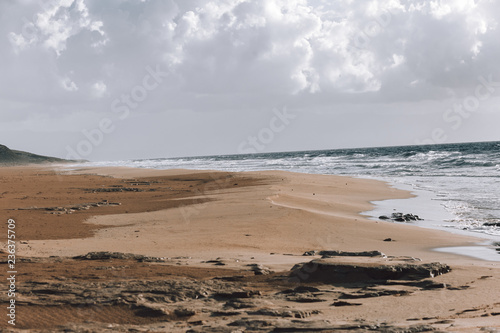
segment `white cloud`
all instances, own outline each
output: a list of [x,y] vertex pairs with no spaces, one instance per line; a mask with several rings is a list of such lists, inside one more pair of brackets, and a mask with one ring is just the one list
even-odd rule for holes
[[92,93],[95,98],[101,98],[106,94],[107,88],[106,84],[102,81],[98,81],[92,85]]
[[447,1],[403,0],[332,1],[316,0],[157,0],[140,1],[128,0],[49,0],[51,1],[0,2],[0,45],[3,51],[0,55],[0,105],[3,113],[13,110],[17,113],[35,109],[50,117],[57,118],[63,113],[90,110],[103,114],[109,114],[111,102],[143,82],[147,66],[154,68],[158,65],[168,74],[158,88],[150,92],[137,111],[146,114],[183,110],[202,112],[254,112],[284,104],[291,108],[327,110],[331,112],[343,112],[345,103],[356,105],[410,103],[432,100],[441,103],[450,98],[450,90],[457,99],[475,89],[478,75],[491,75],[500,81],[498,34],[500,3],[495,1],[451,0]]
[[19,33],[10,32],[9,36],[13,46],[23,50],[26,46],[40,42],[45,47],[54,51],[59,57],[66,48],[66,45],[69,38],[79,33],[83,30],[94,31],[99,33],[101,37],[94,45],[97,47],[105,44],[106,40],[102,22],[90,19],[88,9],[83,0],[63,0],[61,1],[49,1],[43,4],[40,12],[33,16],[33,20],[29,21],[24,17],[25,23],[23,26],[23,31]]
[[[137,81],[146,65],[161,64],[169,69],[176,81],[171,82],[173,88],[198,94],[227,93],[252,93],[293,95],[298,93],[325,94],[367,93],[377,91],[390,82],[384,82],[388,78],[400,80],[408,86],[416,79],[434,84],[445,85],[443,73],[463,70],[463,64],[481,60],[478,56],[492,43],[483,37],[496,28],[496,18],[474,1],[448,1],[372,0],[364,2],[332,2],[299,0],[288,1],[280,0],[197,1],[187,2],[154,0],[140,3],[124,1],[105,6],[100,1],[66,0],[49,3],[32,16],[36,19],[32,23],[38,32],[37,39],[29,39],[20,32],[10,31],[8,35],[14,50],[19,53],[38,46],[53,50],[61,60],[54,59],[52,65],[56,73],[55,77],[64,77],[73,70],[81,92],[90,98],[95,97],[97,76],[106,75],[107,93],[119,92]],[[389,72],[404,69],[412,75],[393,77]],[[87,65],[75,70],[74,65],[87,61]],[[64,87],[75,90],[71,84]]]
[[76,84],[68,78],[65,78],[61,80],[62,87],[66,90],[70,92],[74,92],[78,90],[78,88]]

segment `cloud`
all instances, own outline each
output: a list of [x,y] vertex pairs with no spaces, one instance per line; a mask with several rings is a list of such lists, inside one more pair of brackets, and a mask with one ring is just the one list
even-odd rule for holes
[[94,97],[99,98],[103,97],[106,94],[107,88],[106,84],[102,81],[98,81],[92,85],[93,93]]
[[0,1],[0,63],[2,74],[0,81],[0,113],[4,119],[11,119],[6,114],[12,112],[29,115],[34,110],[56,120],[61,114],[94,112],[109,116],[113,101],[142,83],[149,67],[160,66],[168,75],[136,110],[142,114],[161,114],[183,110],[198,112],[255,112],[283,105],[309,112],[343,113],[348,105],[364,105],[366,112],[378,112],[376,108],[365,105],[386,105],[435,101],[436,113],[443,112],[437,106],[448,100],[469,94],[477,84],[477,77],[491,75],[500,82],[498,30],[500,2],[490,0],[451,0],[447,1],[401,0],[334,1],[319,0],[150,0],[63,0],[59,1]]
[[105,34],[102,29],[103,23],[100,21],[90,19],[88,9],[83,0],[63,0],[57,1],[37,2],[41,7],[39,12],[33,16],[32,22],[23,17],[24,24],[20,33],[10,32],[8,36],[14,48],[20,51],[30,46],[34,46],[40,44],[47,49],[52,50],[59,56],[66,48],[67,40],[71,37],[80,33],[84,30],[100,33],[101,40],[91,45],[93,47],[103,46],[106,43]]
[[62,79],[61,82],[62,85],[64,89],[70,92],[73,92],[78,90],[78,88],[74,82],[70,79],[66,77],[67,78]]
[[497,27],[497,20],[488,13],[489,2],[459,1],[378,1],[333,3],[321,1],[294,0],[222,1],[111,1],[105,4],[97,1],[67,0],[50,2],[33,15],[33,20],[22,27],[36,31],[36,36],[14,31],[7,32],[13,51],[19,53],[34,49],[41,53],[51,50],[56,54],[43,57],[52,64],[54,79],[65,80],[69,71],[74,71],[73,84],[62,86],[73,93],[79,87],[80,98],[92,98],[95,94],[95,82],[108,82],[108,92],[117,93],[140,80],[145,66],[160,64],[170,71],[173,80],[167,88],[195,94],[222,94],[241,93],[293,95],[302,92],[313,94],[359,94],[379,91],[395,82],[409,88],[415,89],[411,82],[419,81],[439,88],[458,84],[457,77],[468,75],[484,62],[493,61],[482,57],[492,46],[493,40],[488,38]]

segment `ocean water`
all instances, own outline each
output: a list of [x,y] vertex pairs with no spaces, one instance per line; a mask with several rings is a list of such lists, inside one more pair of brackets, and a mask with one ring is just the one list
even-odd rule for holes
[[176,168],[236,171],[279,170],[318,174],[332,174],[384,180],[396,187],[410,190],[418,195],[416,199],[393,200],[378,203],[375,211],[365,213],[373,217],[389,214],[395,210],[412,210],[404,212],[420,215],[425,221],[414,222],[419,226],[443,229],[458,233],[464,233],[482,237],[492,242],[500,242],[500,227],[494,225],[500,225],[500,142],[484,142],[479,143],[444,144],[440,145],[410,146],[310,151],[180,158],[167,158],[89,163],[95,166],[126,166],[143,168],[166,169]]

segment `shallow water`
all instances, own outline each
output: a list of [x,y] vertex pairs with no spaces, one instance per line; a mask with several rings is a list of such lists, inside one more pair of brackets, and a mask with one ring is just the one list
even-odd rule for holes
[[431,191],[413,188],[411,185],[403,185],[399,184],[396,188],[409,191],[416,195],[416,197],[405,199],[395,199],[380,201],[374,201],[375,209],[362,213],[371,219],[378,221],[381,215],[389,216],[394,212],[411,213],[425,219],[420,221],[402,222],[400,223],[450,232],[450,237],[456,234],[479,237],[485,240],[474,246],[452,247],[435,249],[436,251],[453,253],[472,257],[489,261],[500,261],[500,253],[498,253],[493,245],[500,238],[496,235],[487,233],[476,233],[466,228],[458,228],[450,222],[450,224],[446,221],[453,221],[456,217],[450,211],[446,209],[441,200]]

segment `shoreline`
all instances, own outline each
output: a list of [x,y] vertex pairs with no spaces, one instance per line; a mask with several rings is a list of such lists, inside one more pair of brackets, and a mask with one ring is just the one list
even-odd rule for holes
[[[454,226],[445,224],[446,221],[455,218],[453,214],[447,211],[443,205],[438,203],[434,192],[424,189],[417,189],[409,184],[393,183],[382,180],[395,188],[411,192],[414,196],[403,200],[397,199],[391,199],[371,202],[375,205],[374,209],[361,213],[372,221],[379,221],[379,216],[386,215],[396,211],[418,215],[424,220],[420,221],[400,222],[396,224],[411,225],[422,228],[447,232],[451,235],[459,235],[476,238],[477,242],[469,246],[455,247],[438,247],[433,251],[454,253],[473,258],[486,261],[493,261],[500,262],[500,254],[495,249],[494,241],[498,241],[498,236],[487,234],[485,233],[459,229]],[[470,253],[466,250],[470,248]]]
[[[478,235],[473,235],[443,229],[406,223],[387,222],[376,219],[370,212],[380,211],[381,206],[388,207],[387,203],[398,201],[404,207],[408,206],[408,200],[417,200],[419,195],[407,189],[402,189],[384,180],[339,176],[297,173],[284,171],[227,172],[215,170],[201,170],[179,169],[163,170],[122,167],[98,167],[68,168],[63,165],[46,165],[42,167],[34,165],[23,167],[29,170],[55,171],[58,178],[68,176],[93,176],[98,177],[102,176],[112,179],[138,179],[150,177],[173,177],[189,175],[211,175],[222,174],[237,175],[243,177],[262,177],[269,179],[286,179],[287,175],[292,177],[296,188],[295,193],[291,190],[282,186],[271,186],[270,191],[266,197],[271,204],[285,209],[300,211],[313,216],[321,216],[327,218],[341,218],[361,223],[366,227],[370,227],[370,221],[384,226],[389,230],[393,229],[398,233],[407,233],[410,229],[419,231],[425,234],[427,230],[434,240],[436,237],[439,241],[427,246],[422,246],[413,240],[413,245],[418,245],[420,255],[424,253],[433,258],[438,253],[443,254],[447,251],[437,251],[436,249],[476,247],[486,240]],[[105,237],[112,237],[112,231],[130,223],[126,222],[117,225],[116,219],[136,220],[144,219],[145,214],[149,214],[148,218],[157,219],[156,215],[164,215],[172,209],[167,207],[167,211],[150,209],[146,213],[137,208],[133,214],[129,212],[101,216],[98,212],[89,215],[81,225],[88,226],[101,237],[103,228],[110,233]],[[322,190],[318,183],[326,179],[338,179],[341,183],[345,180],[359,183],[356,195],[356,200],[363,200],[355,207],[347,205],[339,215],[338,207],[331,209],[329,201],[341,200],[338,194],[330,196],[326,193],[313,193]],[[200,210],[204,210],[209,203],[203,200],[214,197],[216,201],[222,199],[212,194],[204,195],[205,189],[200,189],[196,198],[202,201],[198,203],[190,202],[191,198],[186,198],[187,207],[180,209],[180,213],[174,214],[174,218],[186,222],[186,219],[195,218]],[[49,248],[62,248],[65,252],[67,248],[62,239],[57,244],[50,244],[50,240],[38,241],[31,241],[29,248],[22,249],[31,255],[36,253],[35,247],[39,246],[44,249],[40,251],[46,256],[57,254]],[[78,243],[86,244],[94,239],[96,235],[79,239],[72,237],[71,241],[73,248]],[[461,253],[447,253],[464,259],[479,258],[465,255]],[[367,184],[377,189],[362,195]],[[326,238],[316,242],[321,245],[331,243],[336,243]],[[455,235],[454,239],[447,239],[446,235]],[[90,246],[83,246],[80,251],[84,251]],[[305,187],[301,182],[308,182]],[[337,185],[332,186],[338,190]],[[153,254],[144,252],[145,255]],[[80,252],[72,254],[84,254]]]
[[[14,218],[17,222],[20,290],[30,290],[18,298],[20,327],[53,329],[62,323],[76,322],[79,327],[90,327],[79,314],[57,306],[88,303],[87,297],[77,290],[93,290],[93,316],[98,322],[118,324],[124,332],[131,324],[155,330],[159,319],[164,326],[158,330],[203,332],[210,328],[232,325],[250,327],[247,316],[260,320],[270,327],[334,327],[356,324],[359,317],[374,325],[383,319],[391,328],[430,323],[428,318],[439,318],[431,325],[442,329],[452,322],[456,327],[479,328],[483,322],[493,326],[500,305],[491,291],[499,282],[499,264],[432,250],[441,246],[459,247],[473,244],[478,239],[461,235],[450,238],[448,232],[388,222],[370,220],[360,214],[374,208],[372,201],[411,197],[410,193],[395,188],[382,181],[326,175],[316,175],[276,171],[238,172],[112,168],[63,169],[46,167],[0,168],[3,185],[1,208],[6,218]],[[451,273],[429,277],[441,283],[437,290],[425,288],[430,280],[410,284],[394,281],[394,285],[364,277],[355,284],[347,277],[338,283],[326,281],[317,269],[299,272],[299,280],[291,279],[291,270],[308,262],[325,268],[341,265],[357,274],[359,269],[374,267],[381,270],[393,266],[420,269],[439,262],[451,266]],[[231,302],[217,294],[220,290],[242,296],[255,311],[244,308],[227,308]],[[284,291],[301,287],[322,290],[309,295],[282,296]],[[174,300],[159,301],[165,283],[173,286]],[[363,296],[367,289],[375,286],[379,296]],[[183,297],[190,289],[206,296]],[[356,302],[344,301],[356,289]],[[322,258],[321,251],[334,252],[334,257]],[[304,318],[293,323],[286,311],[292,311],[291,318]],[[150,282],[143,287],[137,285],[143,278]],[[478,307],[477,314],[469,314],[470,307]],[[344,309],[331,304],[348,305]],[[189,321],[181,317],[188,312]],[[429,295],[436,299],[429,303]]]
[[[266,171],[239,171],[230,173],[260,173],[272,172],[324,176],[330,176],[364,180],[373,180],[381,182],[394,189],[409,193],[409,197],[399,198],[387,198],[380,200],[369,200],[369,203],[373,205],[372,209],[365,211],[358,211],[359,215],[370,220],[380,222],[377,216],[396,211],[401,211],[418,215],[424,218],[424,223],[420,222],[414,223],[393,223],[395,224],[404,225],[433,230],[443,231],[455,235],[459,235],[475,239],[474,243],[469,243],[458,246],[437,247],[429,250],[435,252],[449,253],[478,260],[494,262],[500,262],[500,254],[495,251],[493,243],[496,236],[477,232],[464,231],[451,227],[446,227],[434,224],[454,217],[451,213],[447,212],[441,205],[436,205],[431,197],[432,192],[430,190],[418,189],[409,184],[396,183],[389,180],[376,177],[370,178],[364,177],[342,176],[294,172],[277,170],[270,170]],[[87,167],[82,170],[88,169],[93,170],[97,174],[116,177],[124,177],[135,175],[140,170],[140,174],[156,175],[177,174],[202,173],[209,172],[224,172],[219,170],[171,169],[158,169],[123,167]],[[433,211],[429,214],[427,208],[433,206]],[[467,249],[471,249],[472,253],[467,253]],[[417,209],[411,206],[417,204]],[[292,205],[287,208],[294,208]],[[432,218],[427,218],[430,214]],[[399,207],[394,210],[393,207]],[[314,211],[309,208],[309,211]]]
[[[294,243],[309,243],[309,248],[303,245],[298,248],[286,244],[273,248],[262,248],[239,236],[238,242],[249,244],[239,250],[254,249],[263,252],[294,252],[309,251],[318,246],[324,250],[328,247],[347,247],[343,250],[357,250],[366,249],[367,244],[372,244],[373,250],[380,248],[398,255],[407,255],[450,260],[450,255],[460,261],[471,259],[460,254],[433,251],[437,248],[476,246],[481,238],[468,235],[457,235],[449,240],[449,232],[435,229],[429,229],[413,225],[371,220],[364,214],[376,208],[376,202],[386,202],[391,200],[410,199],[415,196],[407,191],[401,190],[384,181],[339,176],[307,174],[277,171],[227,172],[211,170],[185,170],[181,169],[167,170],[141,169],[122,167],[89,167],[69,170],[64,166],[56,168],[59,177],[104,177],[118,180],[163,177],[201,176],[211,178],[215,185],[215,193],[206,194],[214,189],[200,188],[194,198],[187,197],[185,201],[188,205],[179,209],[163,208],[147,208],[145,213],[140,207],[125,213],[110,214],[111,206],[104,216],[95,211],[87,217],[82,225],[92,228],[94,236],[67,240],[33,240],[21,249],[30,255],[60,255],[68,249],[70,244],[73,249],[72,255],[78,255],[95,248],[120,250],[120,245],[98,245],[113,239],[127,239],[128,233],[137,231],[138,221],[170,219],[181,222],[181,226],[175,225],[169,227],[179,233],[186,232],[182,225],[190,226],[199,222],[199,212],[219,215],[225,208],[217,203],[228,199],[226,195],[217,193],[228,190],[232,184],[219,184],[212,175],[231,175],[251,179],[260,177],[266,182],[286,182],[282,184],[265,184],[258,185],[261,192],[267,191],[265,195],[255,193],[241,200],[266,201],[283,211],[276,217],[282,220],[292,212],[298,213],[298,219],[317,219],[319,227],[329,231],[319,237],[317,233],[309,232],[311,241],[303,242],[304,236],[299,232],[293,232],[290,236],[295,237]],[[165,249],[142,245],[135,246],[137,254],[152,255],[160,255],[163,250],[175,256],[186,255],[181,244]],[[365,237],[363,247],[350,244],[346,246],[342,232],[351,233],[355,231]],[[354,190],[355,205],[346,202],[345,193],[338,193],[347,182],[355,184],[354,189],[348,187],[350,192]],[[400,238],[405,242],[404,250],[393,242],[389,243],[377,242],[387,238]],[[340,219],[344,221],[335,225],[343,230],[332,233],[332,227],[324,226]],[[218,244],[202,238],[199,240],[206,243],[209,248],[216,248]],[[375,243],[372,237],[375,225],[378,230],[379,238]],[[294,228],[305,225],[298,221],[294,221]],[[425,245],[419,243],[419,237],[428,241]],[[176,201],[180,202],[184,201],[182,194]],[[251,251],[247,253],[249,257],[256,255]],[[237,209],[248,209],[245,204]],[[203,226],[199,228],[201,232],[206,231]],[[36,166],[30,166],[33,170],[38,170]],[[349,226],[353,222],[360,226]],[[225,252],[224,248],[219,248],[219,252]],[[414,237],[407,237],[410,231]],[[50,166],[41,170],[51,170]],[[213,220],[213,216],[208,214],[208,218]],[[234,251],[229,244],[229,252]],[[189,200],[201,200],[193,203]],[[256,208],[265,207],[265,203]],[[156,228],[152,228],[147,232],[152,232]],[[394,232],[398,237],[391,236]],[[231,227],[228,223],[225,228]]]
[[[477,239],[471,246],[472,253],[467,255],[466,247],[457,248],[456,254],[487,261],[500,261],[500,253],[495,253],[494,248],[499,247],[494,243],[499,241],[498,235],[492,235],[487,233],[476,231],[459,229],[453,224],[447,225],[442,223],[448,220],[455,219],[456,216],[445,208],[442,204],[437,204],[438,198],[437,194],[430,189],[416,188],[414,184],[397,182],[380,176],[363,176],[343,175],[340,177],[381,181],[391,187],[412,193],[414,197],[403,200],[389,198],[379,201],[374,199],[371,203],[375,206],[370,210],[359,213],[365,217],[374,221],[379,221],[378,216],[393,212],[393,207],[398,207],[396,210],[418,215],[424,219],[415,223],[407,223],[410,225],[433,230],[445,231],[454,235],[460,235]],[[222,170],[200,169],[158,169],[133,167],[97,166],[83,167],[99,170],[109,175],[105,170],[108,168],[115,169],[115,168],[127,170],[147,170],[153,174],[161,174],[166,171],[177,172],[218,172]],[[331,174],[303,173],[305,174],[314,175],[337,176]],[[301,174],[304,172],[273,170],[279,172],[288,172]],[[265,171],[228,171],[238,173],[243,172],[267,172]],[[481,247],[484,251],[477,251],[475,247]],[[428,207],[433,207],[429,215]],[[119,172],[126,176],[128,172]],[[453,253],[453,246],[449,251]],[[417,209],[413,206],[417,204]],[[436,248],[437,251],[442,248]]]

